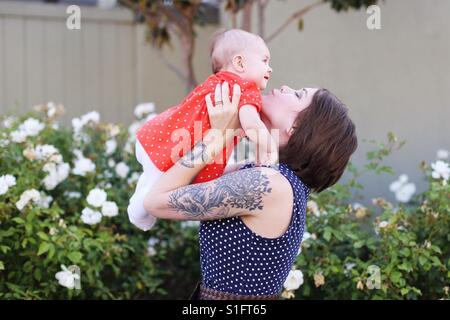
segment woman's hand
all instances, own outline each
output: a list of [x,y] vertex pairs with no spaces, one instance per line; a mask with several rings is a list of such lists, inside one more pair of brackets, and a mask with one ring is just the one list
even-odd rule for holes
[[239,85],[235,84],[233,87],[233,93],[232,100],[229,99],[229,84],[225,82],[221,85],[217,84],[214,95],[215,101],[213,104],[210,93],[205,98],[207,106],[207,109],[210,121],[211,128],[220,131],[223,135],[228,128],[233,131],[240,128],[240,124],[238,114],[238,106],[241,93]]

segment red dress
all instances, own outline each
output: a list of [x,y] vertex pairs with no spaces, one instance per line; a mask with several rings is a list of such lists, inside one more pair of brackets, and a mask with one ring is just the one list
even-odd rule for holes
[[[241,87],[241,96],[239,104],[239,109],[244,105],[254,105],[259,113],[262,107],[262,99],[260,90],[254,82],[244,81],[237,75],[230,72],[222,71],[208,77],[205,82],[196,87],[179,105],[172,107],[144,124],[137,132],[137,138],[155,166],[161,171],[165,172],[175,163],[171,160],[184,155],[185,151],[191,150],[194,145],[202,139],[203,135],[210,127],[210,125],[205,98],[210,92],[212,100],[214,102],[214,92],[217,84],[226,81],[230,84],[231,89],[236,82]],[[223,161],[217,160],[207,165],[196,177],[193,183],[198,183],[212,180],[222,175],[233,148],[239,140],[235,138],[231,146],[224,148],[222,156]],[[194,137],[194,126],[197,126],[195,130],[198,133]],[[232,90],[230,90],[230,99],[232,95]]]

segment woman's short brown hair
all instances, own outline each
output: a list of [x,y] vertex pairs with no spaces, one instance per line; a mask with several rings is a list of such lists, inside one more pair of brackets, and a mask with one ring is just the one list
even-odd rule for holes
[[280,148],[279,155],[279,162],[289,165],[300,179],[314,191],[319,192],[336,183],[343,173],[349,161],[350,157],[357,148],[357,139],[354,124],[348,115],[348,108],[335,96],[326,89],[319,89],[314,95],[310,105],[299,113],[294,123],[294,131],[285,147]]

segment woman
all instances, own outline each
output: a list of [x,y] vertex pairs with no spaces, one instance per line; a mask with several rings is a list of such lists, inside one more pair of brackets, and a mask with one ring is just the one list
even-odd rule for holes
[[296,258],[303,234],[305,223],[306,204],[310,190],[319,192],[332,185],[340,178],[357,144],[354,125],[347,114],[347,108],[333,95],[325,89],[305,88],[296,91],[286,86],[272,92],[263,98],[262,118],[268,129],[279,129],[279,166],[269,167],[250,165],[206,183],[188,185],[203,168],[207,160],[212,158],[234,137],[228,129],[239,129],[237,110],[240,92],[238,87],[233,88],[233,100],[229,101],[228,84],[224,83],[222,89],[223,103],[217,96],[214,105],[207,96],[211,128],[224,134],[225,139],[217,139],[213,131],[207,133],[203,141],[196,145],[193,150],[163,175],[144,200],[144,208],[158,218],[184,220],[201,220],[200,243],[202,283],[199,289],[199,299],[277,299],[285,280]]

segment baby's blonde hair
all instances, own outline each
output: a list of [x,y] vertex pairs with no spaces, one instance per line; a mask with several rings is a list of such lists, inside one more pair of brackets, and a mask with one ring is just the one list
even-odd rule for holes
[[212,72],[216,73],[225,67],[231,62],[231,58],[235,55],[245,50],[249,42],[256,39],[264,42],[262,38],[259,36],[243,30],[239,29],[221,29],[213,34],[211,41],[210,52],[212,64]]

